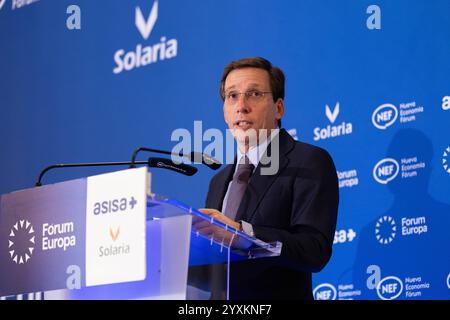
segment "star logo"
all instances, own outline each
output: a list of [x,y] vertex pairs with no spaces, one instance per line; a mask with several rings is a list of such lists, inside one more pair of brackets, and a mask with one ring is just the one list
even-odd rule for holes
[[390,216],[383,216],[376,222],[375,231],[376,239],[382,244],[387,244],[391,243],[394,239],[396,235],[396,224],[394,219]]
[[450,154],[450,146],[444,150],[442,157],[442,164],[445,171],[450,174],[449,156]]
[[11,259],[17,264],[23,264],[27,262],[31,257],[33,253],[35,244],[35,236],[33,227],[28,220],[18,220],[13,226],[10,231],[8,242],[8,248],[10,255]]

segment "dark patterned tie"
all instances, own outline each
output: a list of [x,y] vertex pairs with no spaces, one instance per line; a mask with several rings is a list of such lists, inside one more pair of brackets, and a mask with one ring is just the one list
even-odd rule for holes
[[250,162],[247,156],[241,157],[238,167],[233,177],[230,188],[226,204],[225,215],[233,220],[235,219],[237,212],[246,189],[251,175],[253,171],[254,167]]

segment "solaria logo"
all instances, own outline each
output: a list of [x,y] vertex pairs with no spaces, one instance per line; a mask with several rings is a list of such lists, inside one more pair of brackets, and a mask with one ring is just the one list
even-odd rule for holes
[[372,115],[372,122],[375,127],[381,130],[384,130],[394,124],[398,117],[398,109],[392,104],[384,104],[379,106],[379,107],[375,109]]
[[121,228],[120,226],[114,227],[109,226],[109,236],[110,238],[113,242],[108,245],[103,246],[103,245],[99,247],[99,257],[101,258],[110,256],[123,255],[129,254],[131,251],[131,246],[127,243],[120,243],[117,241],[119,237],[121,234]]
[[353,124],[344,121],[339,124],[334,124],[340,112],[340,104],[341,103],[337,102],[332,111],[328,104],[325,107],[325,114],[328,119],[330,124],[323,128],[317,126],[314,130],[314,141],[324,140],[325,139],[334,138],[339,136],[352,134],[353,130]]
[[35,245],[35,236],[33,227],[28,220],[19,220],[11,228],[8,240],[8,249],[11,259],[17,264],[23,264],[27,262],[31,257],[33,253]]
[[391,216],[384,216],[380,218],[379,218],[375,226],[375,235],[378,242],[382,244],[387,244],[391,243],[394,239],[396,235],[397,229],[395,221]]
[[[113,70],[113,74],[118,74],[124,71],[128,71],[164,60],[173,58],[177,56],[178,43],[177,39],[169,39],[165,36],[162,36],[158,43],[150,45],[137,44],[135,49],[130,51],[123,49],[116,51],[114,55],[115,67]],[[135,7],[135,26],[144,40],[147,40],[152,32],[158,18],[158,1],[155,0],[147,19],[145,19],[140,7]]]

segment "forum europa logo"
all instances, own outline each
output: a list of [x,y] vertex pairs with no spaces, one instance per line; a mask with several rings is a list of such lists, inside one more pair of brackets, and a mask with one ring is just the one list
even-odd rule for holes
[[11,259],[17,264],[23,264],[27,262],[31,257],[33,253],[35,245],[35,235],[33,227],[28,220],[19,220],[11,228],[8,240],[8,249]]

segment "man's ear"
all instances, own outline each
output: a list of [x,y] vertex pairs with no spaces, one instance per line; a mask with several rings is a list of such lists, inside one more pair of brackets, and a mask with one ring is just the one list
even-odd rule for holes
[[276,119],[279,120],[283,117],[285,108],[284,107],[284,100],[281,98],[279,98],[276,103],[275,105],[276,107]]

